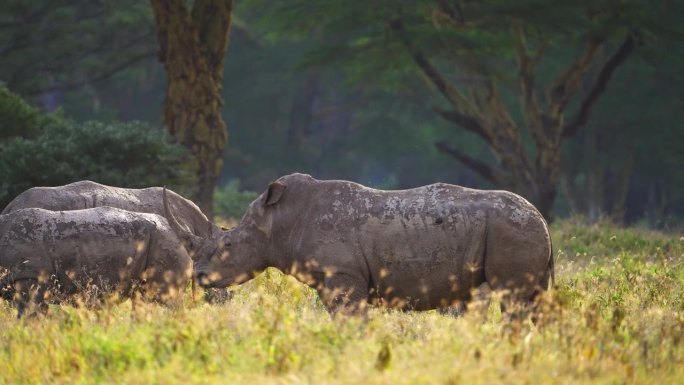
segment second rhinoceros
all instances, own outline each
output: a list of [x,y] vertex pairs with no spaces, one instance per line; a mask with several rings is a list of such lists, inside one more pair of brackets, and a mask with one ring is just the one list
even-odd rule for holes
[[174,296],[190,279],[192,272],[192,261],[176,234],[164,218],[156,214],[136,213],[109,207],[98,207],[89,209],[69,211],[52,211],[34,208],[22,209],[0,216],[0,267],[4,271],[0,280],[0,287],[5,298],[16,300],[20,317],[27,306],[30,292],[34,291],[34,301],[42,306],[47,293],[54,289],[65,294],[72,294],[93,287],[97,292],[116,291],[128,297],[136,287],[145,288],[148,294],[163,300]]
[[269,185],[268,189],[251,204],[238,226],[224,234],[219,250],[211,257],[198,260],[195,269],[199,283],[206,287],[222,287],[245,282],[267,267],[275,267],[298,278],[317,290],[330,311],[359,309],[369,302],[378,302],[395,308],[423,310],[447,307],[457,302],[470,300],[474,288],[501,290],[507,293],[506,300],[530,302],[539,292],[546,289],[553,274],[553,259],[550,235],[545,220],[533,206],[518,195],[504,191],[484,191],[440,183],[408,190],[386,191],[369,188],[352,182],[336,180],[318,180],[302,173],[282,177]]
[[167,194],[168,203],[180,227],[187,236],[188,251],[192,256],[198,252],[203,240],[217,234],[219,230],[202,212],[193,202],[170,190],[166,190],[161,187],[153,187],[141,189],[132,189],[109,186],[90,181],[84,180],[62,186],[50,187],[33,187],[20,194],[4,208],[1,214],[7,214],[20,209],[29,208],[39,208],[55,211],[76,210],[107,206],[134,212],[149,213],[165,216],[165,212],[162,199],[163,189]]

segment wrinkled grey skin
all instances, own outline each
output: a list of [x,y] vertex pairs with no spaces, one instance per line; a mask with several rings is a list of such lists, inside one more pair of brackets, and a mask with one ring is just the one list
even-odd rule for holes
[[126,296],[130,296],[136,287],[143,287],[147,294],[162,300],[168,299],[185,286],[192,274],[192,260],[164,217],[153,214],[131,212],[109,207],[99,207],[90,209],[70,211],[51,211],[35,208],[21,209],[5,215],[0,215],[0,266],[6,272],[0,281],[4,297],[8,299],[15,298],[20,318],[26,308],[31,290],[36,291],[34,299],[39,306],[44,306],[44,294],[51,288],[65,294],[73,294],[87,286],[96,287],[100,292],[117,291]]
[[221,287],[245,282],[267,267],[276,267],[317,289],[330,311],[362,309],[369,302],[402,309],[424,310],[447,307],[471,299],[473,289],[502,290],[509,293],[505,298],[514,301],[528,302],[541,290],[545,290],[553,273],[553,260],[550,236],[545,220],[531,204],[517,195],[504,191],[482,191],[441,183],[408,190],[392,191],[375,190],[352,182],[333,180],[317,180],[303,173],[281,177],[250,205],[240,224],[225,234],[219,251],[212,257],[198,260],[195,271],[200,284],[206,287]]
[[[24,208],[41,208],[54,211],[77,210],[98,207],[108,206],[134,212],[149,213],[165,216],[162,198],[163,187],[153,187],[141,189],[130,189],[109,186],[86,180],[55,187],[34,187],[20,194],[0,213],[5,214]],[[166,190],[170,208],[184,233],[189,233],[200,238],[209,238],[219,230],[202,212],[193,202],[170,190]],[[191,255],[198,251],[199,244],[192,244],[187,248]]]

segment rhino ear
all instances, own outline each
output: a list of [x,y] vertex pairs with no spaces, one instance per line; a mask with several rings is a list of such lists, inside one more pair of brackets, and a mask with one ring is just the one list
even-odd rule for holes
[[281,199],[283,194],[286,187],[283,183],[275,181],[271,183],[268,188],[265,199],[264,204],[265,206],[269,206],[275,204]]

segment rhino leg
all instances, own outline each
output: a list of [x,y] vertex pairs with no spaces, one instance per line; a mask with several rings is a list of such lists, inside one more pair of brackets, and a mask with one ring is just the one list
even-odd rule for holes
[[489,307],[491,300],[492,289],[488,283],[484,282],[479,286],[472,291],[471,297],[471,301],[468,305],[469,310],[478,312],[485,315]]
[[461,317],[465,314],[466,310],[466,304],[462,301],[460,301],[455,304],[445,307],[439,308],[438,311],[441,315],[455,317],[453,318]]
[[192,260],[174,233],[158,232],[152,236],[147,254],[142,258],[147,266],[140,276],[144,282],[142,288],[145,294],[144,298],[153,301],[175,306],[181,303],[181,292],[192,278],[193,264]]
[[506,289],[502,291],[503,295],[501,298],[500,308],[503,319],[510,323],[513,322],[519,322],[526,319],[528,316],[533,314],[536,306],[536,302],[533,297],[530,296],[528,290],[516,290]]
[[204,299],[207,303],[214,304],[221,304],[229,302],[233,297],[234,293],[227,288],[213,288],[209,289],[205,289]]
[[323,288],[319,288],[318,292],[326,307],[329,312],[334,315],[339,313],[346,314],[363,314],[366,310],[368,298],[369,286],[367,281],[360,277],[344,273],[335,273],[325,277]]
[[36,279],[21,279],[14,282],[15,295],[14,298],[15,303],[18,313],[16,318],[20,318],[25,314],[27,310],[31,311],[31,315],[34,315],[39,312],[45,314],[48,308],[47,303],[45,302],[47,291],[47,284],[41,283]]
[[471,299],[468,301],[460,301],[450,306],[438,309],[439,313],[443,315],[450,315],[454,317],[459,317],[464,315],[466,311],[480,314],[485,317],[491,301],[491,294],[492,290],[488,283],[486,281],[476,288],[471,290]]

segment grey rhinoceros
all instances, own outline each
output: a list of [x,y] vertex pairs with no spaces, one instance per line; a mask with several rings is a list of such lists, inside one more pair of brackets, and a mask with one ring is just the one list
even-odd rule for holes
[[208,287],[221,287],[243,283],[267,267],[275,267],[317,289],[330,312],[340,310],[355,311],[370,302],[403,309],[425,310],[445,307],[471,299],[473,289],[504,290],[506,300],[527,302],[546,289],[553,274],[553,259],[550,235],[545,220],[533,206],[518,195],[504,191],[484,191],[440,183],[407,190],[387,191],[372,189],[352,182],[336,180],[318,180],[303,174],[291,174],[278,179],[250,205],[239,225],[223,235],[221,244],[215,255],[197,260],[195,270],[199,284]]
[[[75,210],[107,206],[134,212],[149,213],[165,216],[165,212],[162,200],[163,187],[153,187],[141,189],[130,189],[109,186],[90,181],[84,180],[62,186],[50,187],[33,187],[20,194],[4,208],[1,214],[7,214],[20,209],[29,208],[40,208],[54,211]],[[188,251],[192,256],[198,252],[203,238],[209,238],[219,230],[202,212],[193,202],[170,190],[166,190],[169,205],[183,231],[187,235]]]
[[[23,208],[40,208],[56,211],[73,210],[109,206],[134,212],[149,213],[160,215],[168,218],[163,205],[162,192],[166,191],[169,206],[174,215],[176,225],[174,229],[183,242],[191,258],[195,258],[202,253],[207,251],[202,248],[215,242],[215,238],[220,236],[221,229],[211,222],[197,206],[191,201],[170,190],[160,187],[153,187],[141,189],[132,189],[109,186],[90,181],[84,180],[61,186],[51,187],[33,187],[16,196],[1,213],[6,214]],[[224,290],[208,290],[206,299],[210,301],[221,301],[231,296]]]
[[126,296],[131,295],[134,289],[141,288],[149,295],[162,300],[171,298],[186,285],[192,274],[192,261],[178,237],[165,218],[155,214],[132,212],[110,207],[100,207],[88,209],[69,211],[52,211],[35,208],[20,209],[0,216],[0,266],[4,272],[0,281],[0,286],[6,299],[13,299],[17,302],[18,314],[20,318],[28,303],[31,291],[36,304],[43,306],[46,293],[52,288],[66,294],[72,294],[87,287],[95,287],[98,292],[117,291]]

